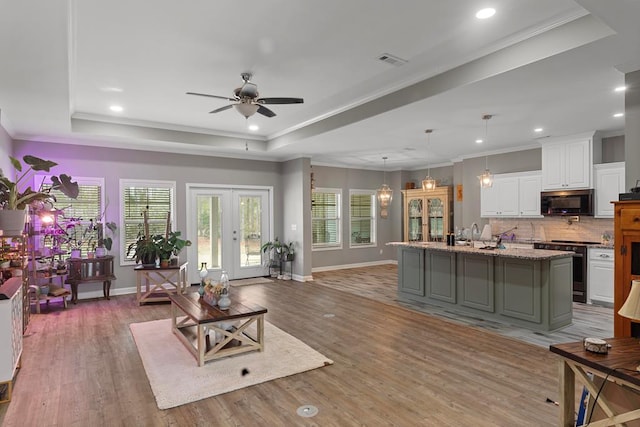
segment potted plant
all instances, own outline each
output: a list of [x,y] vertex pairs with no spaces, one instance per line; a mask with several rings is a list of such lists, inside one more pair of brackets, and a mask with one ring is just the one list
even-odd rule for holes
[[133,255],[133,257],[136,263],[142,263],[143,266],[148,267],[155,266],[156,260],[159,256],[159,250],[155,240],[150,237],[145,236],[144,233],[139,233],[135,242],[129,245],[127,249],[127,256]]
[[286,244],[280,241],[278,237],[277,237],[272,241],[265,242],[261,247],[261,251],[264,253],[269,253],[269,257],[265,262],[265,267],[272,269],[276,268],[281,270],[283,260],[284,261],[293,261],[295,251],[293,242]]
[[110,236],[105,236],[104,232],[109,232],[113,236],[115,236],[117,226],[115,222],[107,222],[102,228],[98,223],[98,233],[99,233],[97,242],[96,255],[98,257],[105,256],[107,251],[111,250],[113,243],[113,238]]
[[152,237],[158,249],[158,254],[161,262],[161,266],[168,266],[170,257],[173,255],[177,256],[185,246],[191,246],[191,240],[181,239],[181,231],[173,231],[163,234],[165,235],[156,235]]
[[77,182],[72,182],[70,175],[51,176],[51,187],[46,190],[40,189],[34,190],[27,183],[36,171],[49,172],[57,163],[26,154],[22,161],[29,167],[23,170],[23,164],[16,158],[9,156],[11,163],[15,170],[15,181],[4,175],[0,175],[0,227],[6,234],[21,234],[24,229],[26,210],[27,206],[39,201],[46,201],[52,199],[51,190],[58,190],[67,196],[74,199],[79,195],[79,188]]

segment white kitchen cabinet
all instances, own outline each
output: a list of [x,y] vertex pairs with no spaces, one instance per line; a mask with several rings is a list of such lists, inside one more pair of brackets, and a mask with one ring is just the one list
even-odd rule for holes
[[7,385],[8,389],[6,396],[0,395],[0,402],[4,402],[11,399],[12,380],[14,376],[19,363],[22,352],[23,312],[22,283],[22,279],[17,276],[6,281],[0,288],[2,293],[7,299],[0,300],[0,386]]
[[540,204],[541,176],[539,171],[528,172],[503,174],[494,175],[494,181],[492,187],[485,188],[481,188],[481,217],[540,217]]
[[594,165],[595,190],[594,194],[595,200],[595,208],[594,217],[599,218],[614,218],[614,205],[610,202],[619,200],[619,194],[625,192],[625,162],[617,162],[615,163],[607,163]]
[[601,141],[595,132],[584,134],[549,141],[542,143],[542,191],[574,189],[587,189],[592,188],[592,172],[594,161],[599,161],[601,154]]
[[613,304],[614,300],[614,250],[607,248],[588,248],[588,283],[587,298],[590,303],[597,302],[603,302],[609,304]]
[[541,215],[540,203],[541,203],[540,195],[542,183],[542,177],[540,172],[537,171],[530,175],[523,175],[519,177],[518,198],[519,196],[519,217],[540,217]]

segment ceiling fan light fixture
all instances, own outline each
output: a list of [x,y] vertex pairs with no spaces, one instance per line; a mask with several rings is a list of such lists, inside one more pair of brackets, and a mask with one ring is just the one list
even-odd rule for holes
[[239,104],[234,104],[234,108],[247,119],[256,113],[259,107],[257,104],[247,103],[237,103]]

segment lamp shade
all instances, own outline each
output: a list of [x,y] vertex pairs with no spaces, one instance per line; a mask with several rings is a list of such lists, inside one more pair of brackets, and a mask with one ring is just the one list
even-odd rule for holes
[[377,191],[377,197],[381,207],[384,208],[388,207],[392,199],[393,194],[393,190],[386,184],[383,184]]
[[480,181],[480,186],[483,188],[487,188],[492,187],[493,181],[493,176],[490,171],[487,169],[479,176],[478,177]]
[[247,119],[249,117],[256,113],[259,107],[259,105],[250,103],[246,103],[242,102],[243,103],[234,104],[234,108]]
[[422,181],[422,189],[425,191],[434,191],[436,188],[436,180],[431,177],[432,176],[427,175],[427,177],[423,180]]
[[631,290],[625,302],[621,308],[618,312],[619,315],[625,317],[634,321],[640,322],[640,280],[633,280],[632,283]]

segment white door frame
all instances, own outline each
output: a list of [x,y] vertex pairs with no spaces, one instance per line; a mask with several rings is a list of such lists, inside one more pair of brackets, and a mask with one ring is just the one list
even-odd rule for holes
[[[197,232],[197,226],[194,208],[194,197],[198,192],[205,191],[227,191],[233,194],[233,192],[245,193],[253,190],[256,191],[267,192],[268,206],[264,208],[268,209],[268,232],[260,234],[262,243],[269,241],[273,233],[274,226],[273,211],[273,186],[225,185],[194,183],[185,183],[186,191],[186,235],[195,236]],[[196,243],[187,248],[187,259],[189,262],[187,279],[189,283],[198,283],[200,279],[198,272],[200,267],[197,262],[197,243]],[[232,277],[230,272],[230,278],[233,279],[238,277]],[[223,236],[224,239],[232,237]]]

